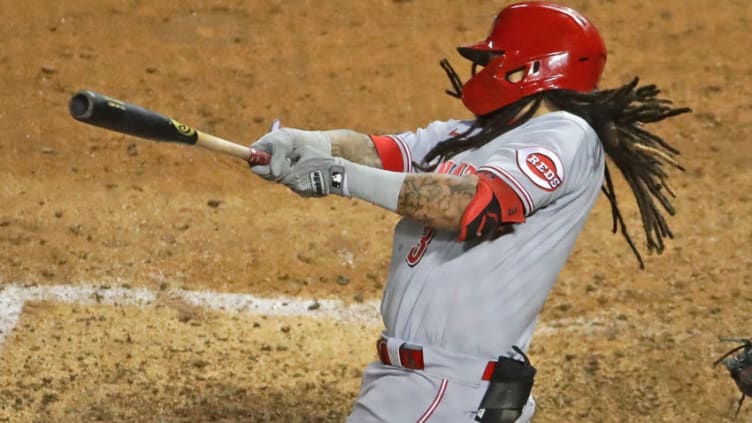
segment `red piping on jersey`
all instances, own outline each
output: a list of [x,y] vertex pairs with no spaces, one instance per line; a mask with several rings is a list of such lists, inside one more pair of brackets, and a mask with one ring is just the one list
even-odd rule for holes
[[392,138],[399,144],[402,151],[403,159],[403,165],[404,171],[409,173],[413,172],[413,163],[412,152],[409,146],[405,140],[399,135],[393,135]]
[[398,172],[404,172],[404,167],[403,156],[400,147],[395,139],[389,136],[385,136],[369,135],[374,145],[381,160],[383,169],[386,170]]
[[435,411],[442,399],[445,393],[448,383],[447,379],[442,379],[441,384],[437,393],[433,401],[426,410],[417,421],[416,423],[425,423],[428,419]]

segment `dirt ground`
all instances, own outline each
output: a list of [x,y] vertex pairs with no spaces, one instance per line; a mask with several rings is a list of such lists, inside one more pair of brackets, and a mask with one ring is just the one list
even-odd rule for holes
[[[449,85],[437,61],[449,57],[464,78],[469,74],[453,47],[484,37],[494,15],[506,2],[484,0],[234,1],[49,0],[0,4],[0,290],[7,286],[101,284],[165,291],[179,289],[307,298],[339,298],[351,303],[379,300],[385,279],[395,216],[362,203],[335,198],[306,201],[251,174],[242,161],[183,146],[158,144],[83,125],[69,118],[67,102],[77,89],[88,88],[160,111],[208,132],[246,145],[265,132],[274,118],[298,128],[350,128],[369,133],[390,133],[422,127],[432,120],[470,115],[459,102],[442,93]],[[640,271],[622,236],[612,234],[608,202],[601,198],[544,310],[529,356],[539,370],[534,392],[539,406],[535,422],[731,422],[739,392],[723,369],[710,364],[733,345],[719,341],[718,336],[750,337],[752,199],[752,66],[751,9],[747,0],[626,0],[575,0],[568,2],[596,22],[610,50],[604,86],[620,85],[636,75],[662,88],[677,104],[692,106],[694,113],[661,124],[654,129],[681,149],[685,173],[672,173],[678,214],[670,220],[676,236],[663,255],[646,257],[647,270]],[[376,357],[372,349],[380,321],[352,322],[193,310],[189,318],[174,304],[160,301],[148,307],[68,304],[48,301],[27,303],[19,322],[0,347],[0,422],[50,422],[343,421],[357,393],[361,368]],[[636,238],[641,227],[625,186],[619,183],[623,207]],[[752,421],[752,410],[743,408],[738,421]]]

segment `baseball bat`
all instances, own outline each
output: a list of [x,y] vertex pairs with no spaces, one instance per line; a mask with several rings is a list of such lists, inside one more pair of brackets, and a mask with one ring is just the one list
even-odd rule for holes
[[195,129],[154,111],[88,90],[80,90],[70,98],[69,111],[74,119],[88,124],[137,137],[160,142],[170,142],[198,146],[221,153],[246,160],[253,165],[264,165],[269,163],[269,157],[267,153],[255,150]]

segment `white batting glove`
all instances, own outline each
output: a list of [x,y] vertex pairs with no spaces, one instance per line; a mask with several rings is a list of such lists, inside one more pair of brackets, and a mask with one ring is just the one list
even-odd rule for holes
[[301,157],[291,168],[289,173],[280,181],[293,191],[303,197],[323,197],[332,193],[347,196],[347,190],[344,183],[345,173],[345,159],[333,157],[329,154],[325,154],[311,147],[303,147]]
[[302,197],[323,197],[330,194],[335,194],[349,198],[354,197],[364,200],[392,211],[396,211],[400,191],[406,174],[378,169],[354,163],[339,157],[333,157],[329,154],[325,154],[311,147],[302,148],[300,159],[292,167],[290,173],[280,181]]
[[307,131],[290,128],[282,128],[273,130],[266,134],[249,147],[270,154],[270,163],[266,165],[251,165],[252,172],[268,180],[279,182],[290,174],[292,166],[300,159],[301,151],[304,147],[309,147],[326,154],[331,154],[331,142],[321,131]]

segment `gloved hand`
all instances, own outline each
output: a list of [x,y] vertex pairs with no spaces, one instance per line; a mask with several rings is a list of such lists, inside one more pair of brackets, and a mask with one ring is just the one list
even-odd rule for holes
[[302,197],[322,197],[332,193],[349,198],[356,197],[392,211],[396,211],[400,192],[406,174],[374,168],[354,163],[342,158],[323,153],[314,147],[306,146],[301,149],[299,160],[291,167],[288,175],[283,178],[281,182]]
[[303,197],[324,197],[331,193],[339,195],[348,196],[346,181],[346,166],[352,164],[345,159],[332,157],[331,154],[326,154],[311,146],[305,146],[300,151],[299,160],[290,168],[289,173],[280,181],[293,191]]
[[327,155],[331,155],[331,142],[321,131],[306,131],[290,128],[272,129],[249,147],[268,153],[271,157],[269,165],[251,165],[252,172],[268,180],[279,182],[289,175],[292,167],[300,158],[302,148],[309,147]]

